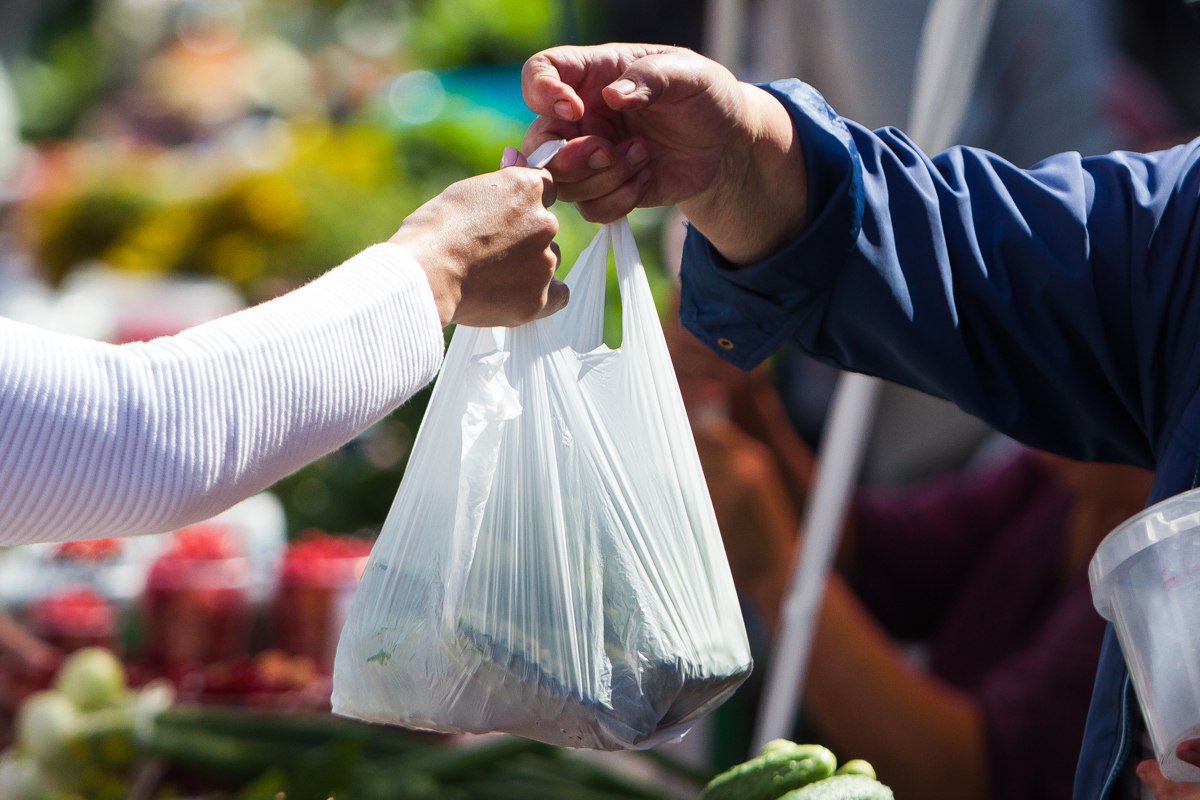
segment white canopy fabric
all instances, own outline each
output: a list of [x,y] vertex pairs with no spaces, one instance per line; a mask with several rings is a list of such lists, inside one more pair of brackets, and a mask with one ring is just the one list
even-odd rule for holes
[[15,179],[23,152],[19,131],[19,122],[16,98],[4,64],[0,60],[0,200],[9,193],[8,185]]

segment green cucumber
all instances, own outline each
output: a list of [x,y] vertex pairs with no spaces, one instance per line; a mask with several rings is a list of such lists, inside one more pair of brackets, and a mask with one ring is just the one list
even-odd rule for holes
[[873,779],[877,779],[877,774],[874,768],[868,761],[861,759],[852,759],[839,767],[835,774],[839,775],[846,774],[860,775]]
[[863,775],[844,774],[832,776],[787,793],[777,800],[894,800],[894,795],[891,789],[878,781]]
[[785,793],[832,776],[837,765],[836,759],[830,750],[820,745],[801,745],[781,740],[774,740],[765,746],[761,754],[718,775],[711,780],[699,796],[698,800],[775,800]]

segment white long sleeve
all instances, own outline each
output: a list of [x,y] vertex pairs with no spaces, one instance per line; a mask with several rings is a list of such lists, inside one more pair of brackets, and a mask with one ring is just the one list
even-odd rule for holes
[[0,318],[0,544],[10,544],[163,531],[212,516],[345,443],[388,413],[434,377],[443,356],[443,338],[433,294],[419,266],[399,245],[379,243],[302,288],[261,305],[150,342],[115,345],[55,333]]

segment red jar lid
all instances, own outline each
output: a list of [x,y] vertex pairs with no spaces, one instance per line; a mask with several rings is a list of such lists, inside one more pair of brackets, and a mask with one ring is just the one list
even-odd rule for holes
[[281,569],[281,582],[286,585],[307,585],[328,586],[356,582],[361,577],[371,550],[371,542],[357,537],[331,534],[310,529],[291,543],[286,551]]
[[77,588],[63,591],[43,598],[35,602],[29,612],[30,622],[37,631],[45,635],[64,635],[90,637],[111,637],[116,631],[116,611],[108,600],[93,590],[86,588]]

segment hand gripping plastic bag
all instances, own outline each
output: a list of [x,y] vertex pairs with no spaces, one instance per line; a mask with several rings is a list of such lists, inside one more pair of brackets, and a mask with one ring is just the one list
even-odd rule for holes
[[[456,328],[401,485],[361,580],[339,642],[333,680],[333,710],[340,715],[443,732],[506,732],[563,746],[602,749],[644,748],[681,736],[692,724],[727,698],[751,672],[751,658],[737,597],[651,291],[627,221],[623,220],[604,226],[567,276],[572,299],[565,311],[514,329]],[[601,341],[610,242],[615,252],[622,309],[622,344],[612,350]]]

